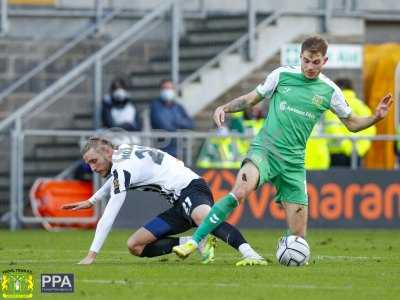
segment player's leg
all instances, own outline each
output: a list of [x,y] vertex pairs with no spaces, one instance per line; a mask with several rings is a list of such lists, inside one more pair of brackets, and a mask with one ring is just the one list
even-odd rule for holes
[[173,247],[184,243],[189,240],[189,237],[169,237],[169,235],[178,234],[186,231],[191,228],[191,224],[179,217],[179,213],[175,207],[172,207],[159,215],[148,222],[131,236],[127,242],[129,251],[135,256],[148,257],[153,257],[167,254],[172,252]]
[[[184,258],[194,252],[198,245],[207,235],[215,230],[233,211],[245,198],[248,194],[256,188],[258,183],[259,173],[257,167],[250,161],[246,161],[237,176],[235,184],[231,192],[216,203],[212,207],[204,219],[202,214],[198,217],[197,224],[202,222],[192,237],[192,240],[185,244],[174,248],[173,250],[179,257]],[[193,196],[196,197],[197,193],[193,193]],[[201,210],[200,206],[197,210]],[[206,190],[209,190],[208,185]]]
[[225,221],[237,206],[242,203],[248,194],[252,191],[256,189],[258,183],[259,173],[258,169],[251,161],[247,161],[240,170],[237,176],[235,184],[231,192],[213,205],[210,211],[192,237],[194,242],[199,243],[206,235],[210,233],[220,224]]
[[306,234],[307,227],[308,213],[308,206],[304,205],[286,202],[283,201],[282,204],[286,214],[286,219],[289,232],[291,234],[300,236],[304,238]]
[[285,210],[288,229],[287,235],[293,234],[294,235],[305,236],[307,228],[308,212],[308,200],[306,180],[306,173],[303,167],[286,163],[284,166],[284,170],[280,175],[273,179],[273,182],[277,189],[276,199]]
[[[248,262],[252,261],[252,264],[266,264],[265,260],[253,249],[243,236],[239,230],[227,222],[223,222],[217,227],[211,233],[238,251],[242,254],[244,260]],[[194,222],[197,226],[200,225],[211,209],[210,205],[203,204],[196,207],[192,212],[191,217]],[[212,198],[206,201],[212,203]],[[203,196],[207,198],[207,194]],[[209,249],[205,249],[205,253],[206,251]]]
[[127,241],[127,245],[129,252],[133,255],[137,256],[141,256],[142,253],[145,246],[157,240],[157,237],[153,235],[153,233],[143,227],[141,227],[135,232],[131,235]]

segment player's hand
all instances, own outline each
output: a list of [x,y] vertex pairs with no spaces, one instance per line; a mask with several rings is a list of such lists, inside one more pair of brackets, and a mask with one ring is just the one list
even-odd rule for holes
[[68,210],[75,210],[86,209],[92,207],[93,205],[90,201],[86,200],[87,201],[78,202],[74,203],[66,204],[61,207],[61,209]]
[[87,256],[78,263],[78,264],[83,265],[89,265],[94,263],[96,258],[96,253],[92,251],[90,251]]
[[374,115],[377,120],[381,120],[381,119],[385,118],[392,104],[393,104],[392,95],[389,93],[382,98],[380,102],[376,108]]
[[215,122],[218,127],[221,127],[225,120],[225,115],[224,106],[220,106],[215,110],[213,118]]

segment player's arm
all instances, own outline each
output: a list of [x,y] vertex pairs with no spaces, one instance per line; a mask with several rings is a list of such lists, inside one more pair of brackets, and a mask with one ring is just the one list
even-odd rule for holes
[[342,123],[346,126],[349,131],[353,132],[357,132],[369,127],[375,124],[381,120],[385,118],[393,102],[391,94],[387,94],[382,98],[380,102],[376,108],[374,113],[372,116],[364,117],[359,117],[351,113],[347,118],[341,118]]
[[218,107],[215,111],[214,116],[214,120],[218,127],[221,127],[225,120],[225,113],[232,113],[246,110],[246,109],[255,105],[265,98],[271,98],[278,84],[281,68],[278,68],[269,74],[263,84],[258,85],[256,89],[247,94],[241,96],[223,105]]
[[253,106],[262,100],[262,97],[254,90],[249,93],[241,96],[217,108],[214,113],[214,120],[218,127],[221,127],[225,120],[225,113],[232,113],[236,112],[243,111],[252,106]]
[[95,235],[89,252],[85,258],[78,263],[80,264],[91,264],[95,261],[96,257],[104,243],[111,229],[115,219],[121,208],[125,200],[126,196],[126,190],[116,194],[112,192],[112,195],[104,211],[104,212],[97,225]]
[[109,194],[110,196],[110,192],[112,181],[112,177],[110,177],[103,185],[92,197],[87,200],[79,202],[66,204],[61,207],[62,209],[69,210],[75,210],[86,209],[92,207],[97,201],[106,198]]

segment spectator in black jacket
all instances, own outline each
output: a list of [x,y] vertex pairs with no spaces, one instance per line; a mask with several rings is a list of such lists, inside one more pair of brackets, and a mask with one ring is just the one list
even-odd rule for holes
[[109,92],[103,99],[102,108],[102,116],[103,126],[108,128],[117,127],[122,128],[128,131],[141,131],[141,123],[138,114],[130,96],[127,90],[127,85],[125,81],[121,78],[117,78],[112,81]]
[[[182,105],[176,102],[176,93],[174,85],[172,81],[167,79],[163,79],[160,84],[160,97],[152,102],[150,110],[151,118],[151,125],[153,129],[166,130],[166,131],[175,132],[181,129],[192,129],[195,127],[192,118],[187,113]],[[163,145],[159,148],[174,156],[177,154],[177,144],[176,139],[172,139],[167,145]]]

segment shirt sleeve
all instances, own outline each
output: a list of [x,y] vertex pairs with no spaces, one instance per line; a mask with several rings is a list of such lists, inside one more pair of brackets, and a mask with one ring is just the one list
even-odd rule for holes
[[127,170],[129,168],[124,168],[123,163],[120,163],[118,167],[112,170],[112,186],[111,188],[113,193],[116,194],[128,190],[131,183],[134,178],[132,178],[132,176],[131,172]]
[[275,90],[277,86],[279,81],[279,77],[281,70],[281,68],[277,68],[279,69],[276,69],[268,75],[264,83],[257,86],[256,91],[257,93],[260,97],[270,99]]
[[94,239],[90,248],[90,252],[91,251],[98,253],[103,245],[105,240],[107,237],[111,229],[115,219],[121,208],[125,200],[126,196],[126,192],[122,192],[117,194],[111,193],[111,197],[104,211],[104,212],[97,225]]
[[334,113],[340,118],[348,118],[350,115],[352,111],[345,99],[345,98],[342,92],[338,87],[333,93],[330,105],[330,110]]
[[103,185],[92,197],[88,199],[92,204],[94,204],[98,201],[104,199],[110,195],[112,181],[113,177],[111,176]]

